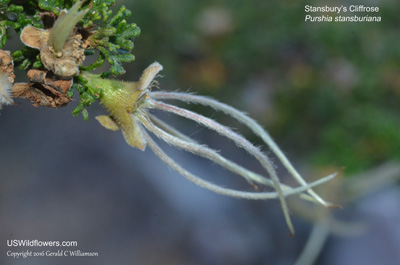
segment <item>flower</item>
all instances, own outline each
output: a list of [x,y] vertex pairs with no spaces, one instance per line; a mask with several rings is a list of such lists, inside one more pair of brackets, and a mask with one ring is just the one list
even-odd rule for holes
[[[115,131],[121,129],[127,143],[132,146],[144,150],[148,145],[157,156],[172,168],[191,181],[200,186],[220,194],[238,198],[257,200],[279,199],[282,207],[286,222],[293,235],[294,229],[289,215],[289,211],[286,202],[286,196],[298,194],[301,198],[327,206],[333,206],[317,195],[311,188],[330,180],[337,174],[332,174],[313,183],[307,183],[294,168],[270,136],[253,120],[243,113],[230,106],[209,98],[180,92],[151,92],[151,88],[157,84],[154,78],[163,68],[159,63],[155,62],[145,69],[138,82],[125,82],[116,80],[104,79],[99,75],[85,73],[81,74],[86,80],[88,86],[92,87],[97,91],[101,91],[99,98],[102,105],[107,109],[110,114],[96,117],[100,124],[109,129]],[[152,109],[164,111],[192,120],[209,129],[214,131],[231,140],[240,148],[244,149],[262,165],[269,177],[262,176],[220,155],[217,151],[197,142],[156,117],[151,113]],[[168,144],[208,159],[215,163],[244,178],[254,186],[259,185],[273,187],[275,192],[245,191],[236,190],[219,186],[203,179],[186,170],[172,158],[165,153],[152,138],[149,133],[164,141]],[[176,100],[205,105],[231,116],[244,124],[264,141],[278,157],[300,186],[295,188],[280,183],[276,170],[271,161],[264,153],[245,138],[228,127],[197,113],[163,102],[165,100]]]
[[110,115],[109,116],[105,115],[96,117],[97,120],[105,127],[111,130],[116,130],[121,129],[127,143],[131,146],[144,151],[146,146],[146,142],[138,125],[137,120],[133,114],[146,96],[144,96],[147,92],[150,85],[154,78],[163,68],[159,63],[152,63],[144,72],[138,82],[130,82],[130,83],[121,81],[104,79],[99,76],[88,73],[83,73],[82,76],[88,80],[91,85],[99,89],[105,86],[110,88],[105,90],[104,88],[100,101],[105,108],[109,111]]
[[84,50],[82,46],[82,35],[75,33],[75,26],[84,16],[88,10],[80,11],[78,10],[84,1],[80,1],[73,6],[69,11],[65,10],[61,11],[60,15],[54,24],[53,28],[46,30],[37,28],[30,25],[25,27],[22,31],[20,37],[22,42],[27,46],[35,49],[39,49],[41,60],[44,66],[58,76],[62,78],[70,78],[77,75],[79,72],[79,67],[85,59]]

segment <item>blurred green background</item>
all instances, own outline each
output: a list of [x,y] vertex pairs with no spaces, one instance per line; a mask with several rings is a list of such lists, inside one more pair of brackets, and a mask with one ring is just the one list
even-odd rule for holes
[[[165,66],[161,88],[165,90],[187,90],[219,99],[247,112],[263,124],[284,149],[302,157],[306,163],[316,166],[346,167],[346,175],[359,172],[387,160],[400,159],[400,19],[398,15],[400,1],[317,1],[268,1],[262,0],[243,1],[237,0],[223,1],[145,0],[118,1],[134,11],[131,19],[141,27],[142,33],[136,41],[134,53],[137,59],[132,65],[137,74],[155,59]],[[356,4],[379,6],[382,21],[378,23],[304,23],[304,8],[306,4],[338,6]]]

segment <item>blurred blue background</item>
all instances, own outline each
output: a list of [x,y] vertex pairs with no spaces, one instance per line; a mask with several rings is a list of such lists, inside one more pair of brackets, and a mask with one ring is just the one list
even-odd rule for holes
[[[143,33],[134,41],[136,61],[126,67],[128,73],[123,79],[134,81],[151,62],[158,61],[165,67],[160,80],[160,89],[188,91],[210,96],[247,112],[267,129],[299,170],[309,180],[326,175],[345,167],[336,185],[341,186],[349,176],[356,175],[361,179],[372,169],[388,161],[398,161],[400,157],[400,20],[398,14],[400,2],[392,0],[376,1],[296,1],[232,1],[135,0],[117,2],[117,7],[124,4],[134,13],[129,19],[138,24]],[[244,264],[293,264],[306,244],[312,223],[293,208],[296,236],[290,239],[278,202],[242,201],[217,195],[197,187],[168,168],[149,150],[142,152],[126,145],[121,134],[103,129],[93,117],[105,113],[99,105],[89,108],[90,119],[86,122],[70,115],[75,103],[57,110],[32,107],[27,101],[17,100],[20,106],[3,108],[0,117],[0,186],[1,264]],[[347,203],[340,188],[331,188],[333,202],[345,202],[343,210],[331,210],[341,221],[363,223],[367,228],[353,236],[336,234],[329,236],[316,264],[400,264],[400,194],[396,185],[380,192],[374,192],[365,198]],[[98,252],[99,258],[35,258],[14,260],[6,256],[6,239],[76,240],[80,250]],[[348,5],[357,3],[379,6],[382,23],[304,23],[304,4]],[[200,140],[226,152],[234,159],[257,171],[260,167],[250,157],[209,131],[167,115],[163,117]],[[200,175],[217,182],[249,190],[247,183],[237,182],[227,172],[201,159],[163,146],[182,163]],[[238,124],[208,109],[190,106],[195,110],[241,130],[258,146],[261,142]]]

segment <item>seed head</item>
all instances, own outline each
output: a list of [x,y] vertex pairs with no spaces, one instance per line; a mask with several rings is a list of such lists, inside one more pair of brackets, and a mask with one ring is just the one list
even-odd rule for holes
[[1,110],[3,104],[6,105],[13,103],[13,101],[11,93],[11,88],[14,81],[15,76],[13,70],[13,61],[10,55],[9,51],[0,50],[0,108]]

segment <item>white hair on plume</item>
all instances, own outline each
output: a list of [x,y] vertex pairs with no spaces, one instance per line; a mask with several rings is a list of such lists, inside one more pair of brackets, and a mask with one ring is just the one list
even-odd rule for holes
[[12,84],[9,79],[9,75],[5,73],[1,72],[0,73],[0,109],[1,109],[3,105],[9,105],[14,102],[13,101],[12,99],[11,92]]

